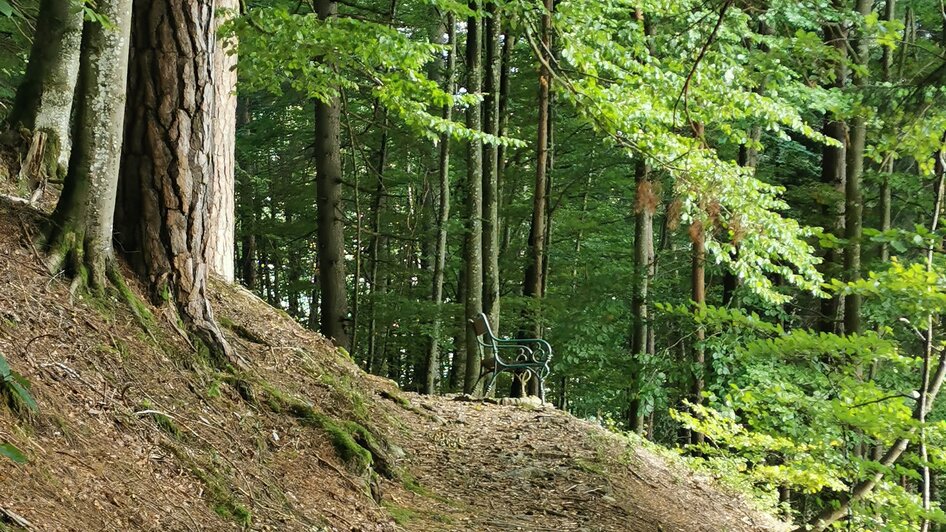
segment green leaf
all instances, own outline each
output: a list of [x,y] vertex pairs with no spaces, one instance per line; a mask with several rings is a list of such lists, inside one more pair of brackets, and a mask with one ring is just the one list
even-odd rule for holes
[[[28,460],[22,451],[12,444],[4,443],[0,445],[0,455],[4,456],[16,463],[21,464],[25,464]],[[4,0],[0,0],[1,3]]]
[[6,0],[0,0],[0,15],[3,15],[7,17],[12,17],[14,13],[14,9],[10,3]]
[[38,405],[24,384],[26,382],[20,377],[15,377],[14,379],[9,381],[8,384],[28,409],[32,411],[38,411],[39,409]]

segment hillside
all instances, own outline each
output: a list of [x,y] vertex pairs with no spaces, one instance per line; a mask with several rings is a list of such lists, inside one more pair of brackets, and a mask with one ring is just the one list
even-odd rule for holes
[[345,354],[246,291],[215,282],[213,304],[230,340],[252,366],[243,373],[216,370],[192,348],[169,317],[154,309],[137,317],[125,301],[70,296],[68,281],[45,274],[33,243],[42,214],[4,200],[0,207],[0,351],[13,369],[28,378],[41,411],[26,415],[0,406],[0,441],[14,444],[30,458],[24,466],[0,459],[0,530],[221,530],[245,528],[256,530],[669,530],[742,531],[779,529],[780,524],[689,472],[598,427],[546,406],[494,404],[400,393],[392,382],[365,374]]

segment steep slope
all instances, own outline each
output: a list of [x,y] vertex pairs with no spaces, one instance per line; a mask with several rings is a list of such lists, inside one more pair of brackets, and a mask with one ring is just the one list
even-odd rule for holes
[[779,525],[715,488],[708,480],[696,479],[598,427],[549,408],[507,406],[401,394],[391,382],[365,374],[343,353],[243,289],[214,283],[215,310],[236,348],[253,364],[245,373],[215,368],[184,337],[169,314],[125,297],[100,300],[70,294],[68,281],[46,275],[33,242],[43,215],[0,199],[0,351],[13,369],[29,379],[40,412],[19,412],[4,401],[0,408],[0,443],[12,443],[30,459],[25,465],[0,458],[0,528],[43,530],[432,530],[768,530]]

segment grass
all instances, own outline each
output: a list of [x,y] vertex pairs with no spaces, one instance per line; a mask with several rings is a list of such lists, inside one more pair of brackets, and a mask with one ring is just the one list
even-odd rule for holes
[[266,394],[265,404],[273,411],[279,413],[288,413],[305,425],[321,429],[326,433],[337,454],[359,474],[365,474],[373,468],[379,473],[389,478],[393,478],[397,476],[390,468],[384,455],[383,447],[372,432],[362,425],[354,421],[336,420],[302,401],[289,395],[266,383],[260,383]]
[[153,405],[148,401],[142,401],[138,406],[138,410],[142,411],[146,411],[145,415],[149,418],[164,432],[176,440],[180,441],[184,439],[184,434],[174,421],[167,415],[153,409]]
[[383,502],[383,506],[389,515],[390,515],[397,525],[404,526],[412,520],[417,518],[419,514],[417,511],[400,506],[388,501]]

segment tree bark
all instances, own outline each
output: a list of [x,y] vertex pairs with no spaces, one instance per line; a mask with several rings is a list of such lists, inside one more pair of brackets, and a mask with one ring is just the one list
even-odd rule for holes
[[370,310],[368,334],[368,351],[367,358],[369,371],[373,371],[380,361],[377,357],[378,338],[377,325],[377,309],[379,296],[385,292],[385,284],[381,270],[381,250],[384,240],[381,236],[382,217],[386,194],[384,180],[385,167],[387,166],[388,126],[387,112],[379,107],[376,101],[376,118],[380,115],[381,136],[377,154],[376,166],[374,170],[376,177],[376,185],[373,193],[371,207],[371,228],[372,236],[370,242],[369,258],[370,266],[370,290],[369,294],[370,304]]
[[651,279],[650,273],[653,260],[653,216],[659,200],[654,193],[652,183],[649,178],[649,169],[644,159],[640,158],[636,161],[635,172],[636,189],[634,255],[634,294],[632,300],[633,323],[631,334],[631,363],[632,370],[628,422],[629,428],[639,434],[643,434],[644,424],[641,393],[642,384],[640,375],[643,367],[640,359],[649,353],[649,287]]
[[[706,303],[705,289],[705,236],[704,229],[701,223],[697,222],[690,227],[690,233],[692,244],[691,283],[692,297],[695,309],[698,309]],[[692,370],[690,394],[690,401],[696,405],[702,404],[702,393],[705,386],[704,376],[706,371],[705,349],[704,351],[705,332],[702,325],[697,324],[692,344]],[[695,444],[703,443],[705,437],[701,432],[692,431],[689,436],[690,443]]]
[[[544,284],[547,211],[550,115],[550,95],[551,73],[547,67],[550,63],[551,49],[551,16],[555,0],[545,0],[541,26],[542,61],[540,61],[539,76],[536,157],[536,169],[533,193],[533,204],[527,256],[529,261],[526,266],[523,287],[523,297],[533,299],[537,307],[542,297]],[[541,335],[540,319],[537,308],[528,308],[524,313],[525,323],[520,335],[536,338]],[[514,379],[510,394],[514,398],[527,392],[522,388],[520,379]]]
[[[919,427],[921,443],[925,443],[925,424],[926,416],[932,409],[946,377],[946,350],[940,350],[935,372],[932,372],[933,338],[932,321],[930,318],[927,325],[922,357],[923,362],[920,383],[917,392],[918,400],[912,415]],[[794,532],[804,532],[808,531],[821,532],[846,515],[852,503],[864,497],[871,492],[884,476],[884,472],[880,471],[859,482],[837,500],[828,505],[805,525],[796,528]],[[946,189],[946,153],[941,150],[936,156],[936,180],[933,216],[930,231],[934,234],[939,226]],[[893,466],[913,441],[915,427],[908,436],[899,438],[878,461],[885,469]],[[928,468],[923,476],[922,494],[924,507],[929,505],[929,479]],[[927,249],[927,268],[932,266],[933,248]],[[924,526],[929,526],[924,519]]]
[[[498,145],[488,143],[484,148],[483,191],[483,223],[484,287],[483,306],[495,334],[499,334],[500,296],[498,187],[499,153]],[[499,136],[499,127],[501,71],[501,12],[495,0],[488,0],[485,27],[485,48],[486,62],[485,69],[484,132]]]
[[[325,102],[315,101],[315,154],[318,220],[318,240],[317,251],[320,268],[321,294],[321,332],[338,346],[345,349],[349,348],[347,287],[346,283],[343,222],[344,216],[342,200],[342,172],[340,148],[340,103],[337,97]],[[315,4],[318,17],[323,20],[335,17],[337,13],[337,2],[330,0],[317,0]]]
[[[863,215],[863,207],[861,185],[863,175],[866,134],[866,118],[862,112],[852,117],[848,148],[846,154],[845,211],[845,237],[847,244],[845,248],[844,263],[845,280],[849,282],[860,278],[861,260],[861,246]],[[868,74],[864,71],[868,68],[870,50],[868,37],[863,31],[859,31],[852,43],[854,54],[854,63],[860,68],[854,69],[853,84],[862,92],[866,87]],[[845,296],[844,324],[845,334],[857,334],[861,332],[861,295],[856,293]],[[873,2],[869,0],[856,0],[856,11],[865,18],[871,13]]]
[[[464,392],[470,394],[477,392],[481,362],[477,337],[468,323],[477,317],[483,310],[483,223],[483,147],[481,141],[471,140],[468,145],[465,214],[466,229],[464,251],[466,279],[465,327],[466,333],[466,361],[464,377]],[[482,85],[482,20],[470,16],[468,23],[466,50],[467,66],[467,90],[471,93],[479,93]],[[482,130],[482,119],[480,105],[469,105],[466,114],[467,127],[475,131]],[[470,8],[478,12],[481,5],[481,0],[470,0]]]
[[[845,192],[846,167],[847,125],[843,119],[827,114],[824,121],[823,134],[828,137],[837,141],[841,146],[824,146],[822,153],[822,183],[832,187],[838,192],[839,197],[843,197]],[[824,40],[827,45],[834,47],[840,59],[835,67],[835,79],[831,86],[842,89],[846,84],[847,70],[845,63],[848,54],[847,29],[835,22],[824,26]],[[839,328],[839,318],[841,302],[838,296],[822,300],[821,311],[818,327],[821,332],[837,332]],[[844,200],[824,206],[824,213],[834,221],[832,230],[835,235],[841,235],[845,233]],[[825,255],[823,272],[826,278],[838,277],[839,258],[837,250],[829,249]],[[839,10],[844,10],[843,0],[833,0],[834,7]]]
[[77,101],[75,148],[71,157],[63,191],[52,218],[53,224],[47,240],[50,268],[55,271],[63,267],[90,288],[100,292],[107,286],[108,277],[115,274],[112,242],[116,199],[121,158],[128,66],[129,36],[131,24],[131,0],[110,0],[97,3],[100,13],[110,21],[110,27],[91,21],[85,24],[81,62],[81,79]]
[[[205,259],[212,273],[219,275],[228,282],[234,282],[235,266],[235,154],[237,98],[236,93],[237,73],[236,69],[237,61],[235,36],[223,39],[218,36],[213,60],[215,101],[213,128],[214,142],[214,162],[210,193],[208,239]],[[239,0],[215,0],[214,34],[217,35],[219,27],[231,17],[238,14]]]
[[[30,174],[38,171],[42,175],[20,175],[30,179],[32,187],[41,186],[49,178],[64,178],[70,163],[71,141],[70,123],[79,67],[83,27],[83,15],[82,2],[75,0],[41,0],[36,30],[24,79],[18,87],[11,111],[6,121],[14,129],[25,128],[31,132],[31,147],[36,151],[34,164],[23,164]],[[112,1],[109,6],[113,9],[117,5]]]
[[[439,193],[439,205],[437,216],[436,248],[433,263],[432,295],[431,299],[436,307],[432,334],[428,348],[426,366],[426,378],[423,391],[428,394],[435,393],[439,371],[440,345],[442,330],[443,291],[447,244],[447,236],[450,208],[450,135],[442,134],[440,138],[438,171]],[[446,44],[448,49],[445,61],[446,68],[444,85],[445,91],[452,94],[455,90],[456,46],[456,25],[454,15],[448,13],[446,23]],[[441,110],[443,118],[448,121],[452,119],[452,107],[448,105]]]
[[166,2],[136,2],[133,9],[129,79],[129,91],[122,172],[120,184],[119,239],[136,269],[148,283],[156,300],[173,301],[183,322],[218,364],[242,364],[223,336],[214,318],[207,296],[207,274],[206,253],[210,186],[213,178],[213,123],[214,111],[213,56],[216,51],[211,0],[170,0]]

